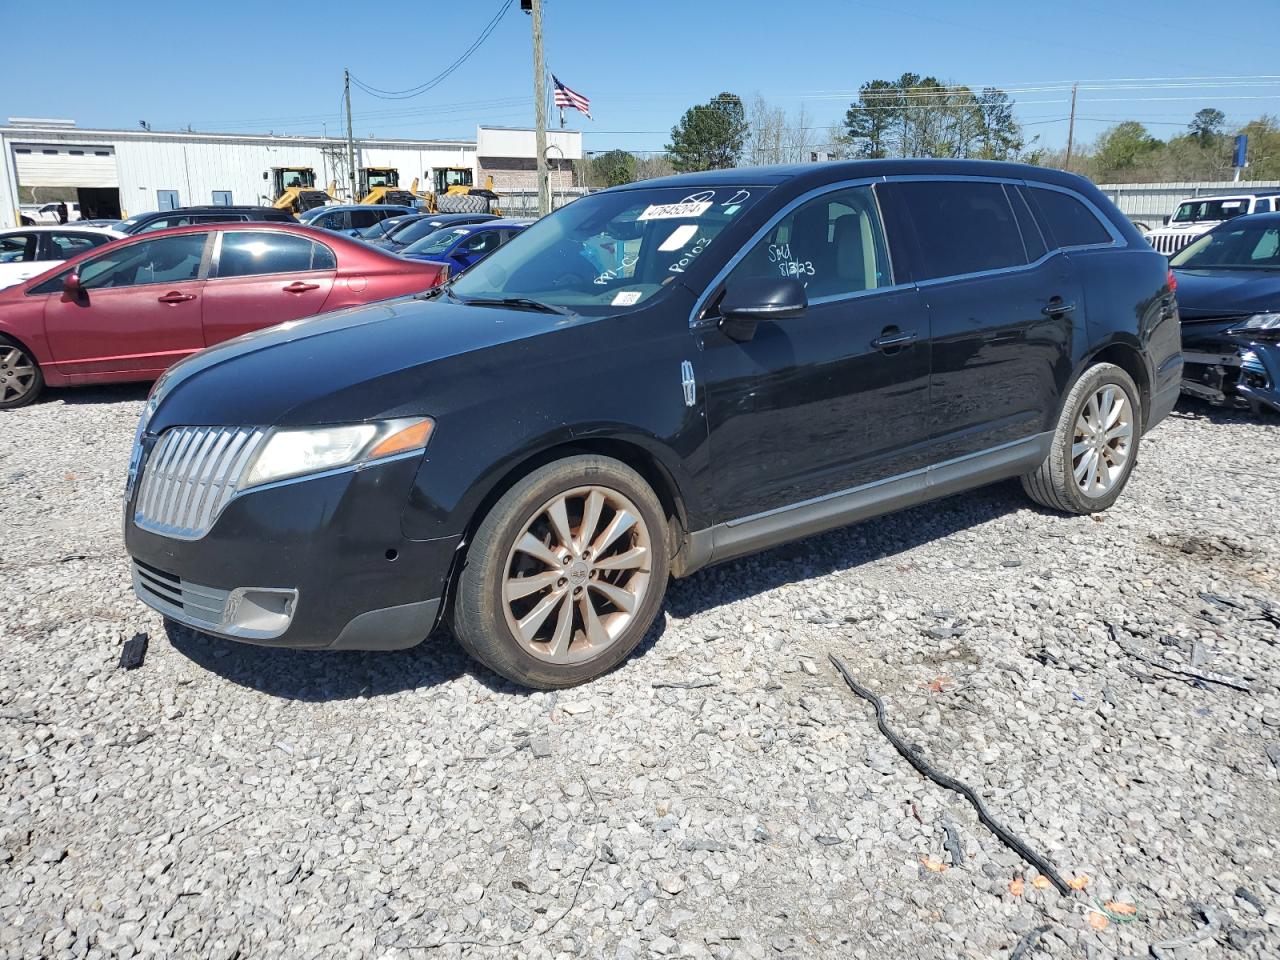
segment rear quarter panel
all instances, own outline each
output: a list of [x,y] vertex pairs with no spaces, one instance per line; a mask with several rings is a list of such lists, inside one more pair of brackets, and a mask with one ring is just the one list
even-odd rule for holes
[[1151,398],[1181,379],[1181,330],[1173,294],[1168,285],[1168,264],[1166,258],[1145,244],[1139,247],[1131,243],[1127,248],[1074,251],[1070,254],[1085,288],[1089,348],[1080,359],[1077,372],[1089,365],[1098,353],[1117,345],[1136,351],[1146,372],[1146,382],[1139,385],[1143,393],[1144,410],[1150,410]]

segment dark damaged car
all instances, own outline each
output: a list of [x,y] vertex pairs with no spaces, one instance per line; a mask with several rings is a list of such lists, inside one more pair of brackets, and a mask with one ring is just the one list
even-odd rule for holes
[[298,648],[386,650],[412,646],[446,623],[465,649],[501,675],[532,687],[564,687],[621,664],[655,622],[669,578],[805,536],[1007,478],[1020,477],[1029,496],[1050,509],[1081,515],[1107,509],[1125,489],[1143,437],[1176,403],[1181,378],[1180,335],[1166,261],[1088,180],[1061,172],[1012,164],[953,161],[867,161],[719,171],[641,182],[584,197],[534,224],[439,291],[325,315],[224,344],[174,367],[156,387],[139,428],[127,486],[125,533],[137,596],[175,622],[233,639]]
[[1280,213],[1239,217],[1212,230],[1172,258],[1183,327],[1185,369],[1183,391],[1215,405],[1249,407],[1255,412],[1266,409],[1280,413]]

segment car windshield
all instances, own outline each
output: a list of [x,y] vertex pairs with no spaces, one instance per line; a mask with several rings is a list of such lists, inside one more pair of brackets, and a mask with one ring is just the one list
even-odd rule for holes
[[429,218],[409,222],[396,228],[391,235],[397,244],[410,245],[442,229],[438,221]]
[[1198,239],[1172,258],[1171,266],[1186,269],[1247,269],[1280,270],[1280,225],[1273,221],[1264,224],[1246,225],[1219,228]]
[[420,254],[431,255],[445,253],[456,241],[470,232],[467,228],[447,227],[438,229],[410,245],[400,252],[406,254]]
[[645,188],[608,191],[584,197],[537,222],[450,285],[450,291],[462,298],[493,299],[521,298],[588,312],[613,312],[645,302],[676,279],[710,246],[727,225],[767,193],[767,187],[721,187],[692,190],[688,187]]
[[1209,199],[1184,202],[1179,206],[1172,219],[1173,223],[1216,222],[1227,220],[1246,213],[1248,209],[1248,199],[1234,198],[1236,199]]
[[396,225],[394,219],[386,219],[375,223],[362,229],[358,232],[358,236],[365,239],[380,239],[389,235]]

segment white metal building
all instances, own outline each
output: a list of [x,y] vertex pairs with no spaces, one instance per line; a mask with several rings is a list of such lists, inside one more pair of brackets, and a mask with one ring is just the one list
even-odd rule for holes
[[[204,204],[262,204],[274,199],[271,170],[283,167],[313,168],[318,188],[336,183],[335,197],[349,200],[346,143],[344,139],[138,130],[94,130],[78,128],[70,121],[12,119],[0,129],[0,227],[19,224],[19,204],[57,199],[78,200],[84,217],[118,217],[158,209]],[[464,167],[472,170],[477,186],[484,183],[485,171],[477,161],[478,141],[491,149],[521,151],[514,157],[491,156],[485,164],[495,173],[495,187],[502,192],[502,172],[534,163],[533,131],[502,129],[499,134],[481,126],[475,140],[360,139],[355,142],[356,167],[397,168],[403,188],[418,178],[422,190],[430,190],[434,169]],[[547,153],[553,165],[564,167],[582,156],[580,133],[556,130]]]

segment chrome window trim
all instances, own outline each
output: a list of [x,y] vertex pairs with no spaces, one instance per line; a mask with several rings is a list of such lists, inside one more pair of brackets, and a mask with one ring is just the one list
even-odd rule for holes
[[[717,273],[696,301],[689,318],[690,329],[704,329],[716,326],[712,319],[699,317],[711,295],[737,265],[774,226],[798,207],[826,194],[857,187],[872,187],[887,180],[882,176],[832,182],[812,189],[794,198],[777,211],[749,238]],[[911,288],[912,283],[893,283],[886,286],[843,294],[833,294],[808,300],[810,306],[842,301]],[[885,251],[892,279],[896,275],[879,198],[874,189],[871,191],[885,244]]]

